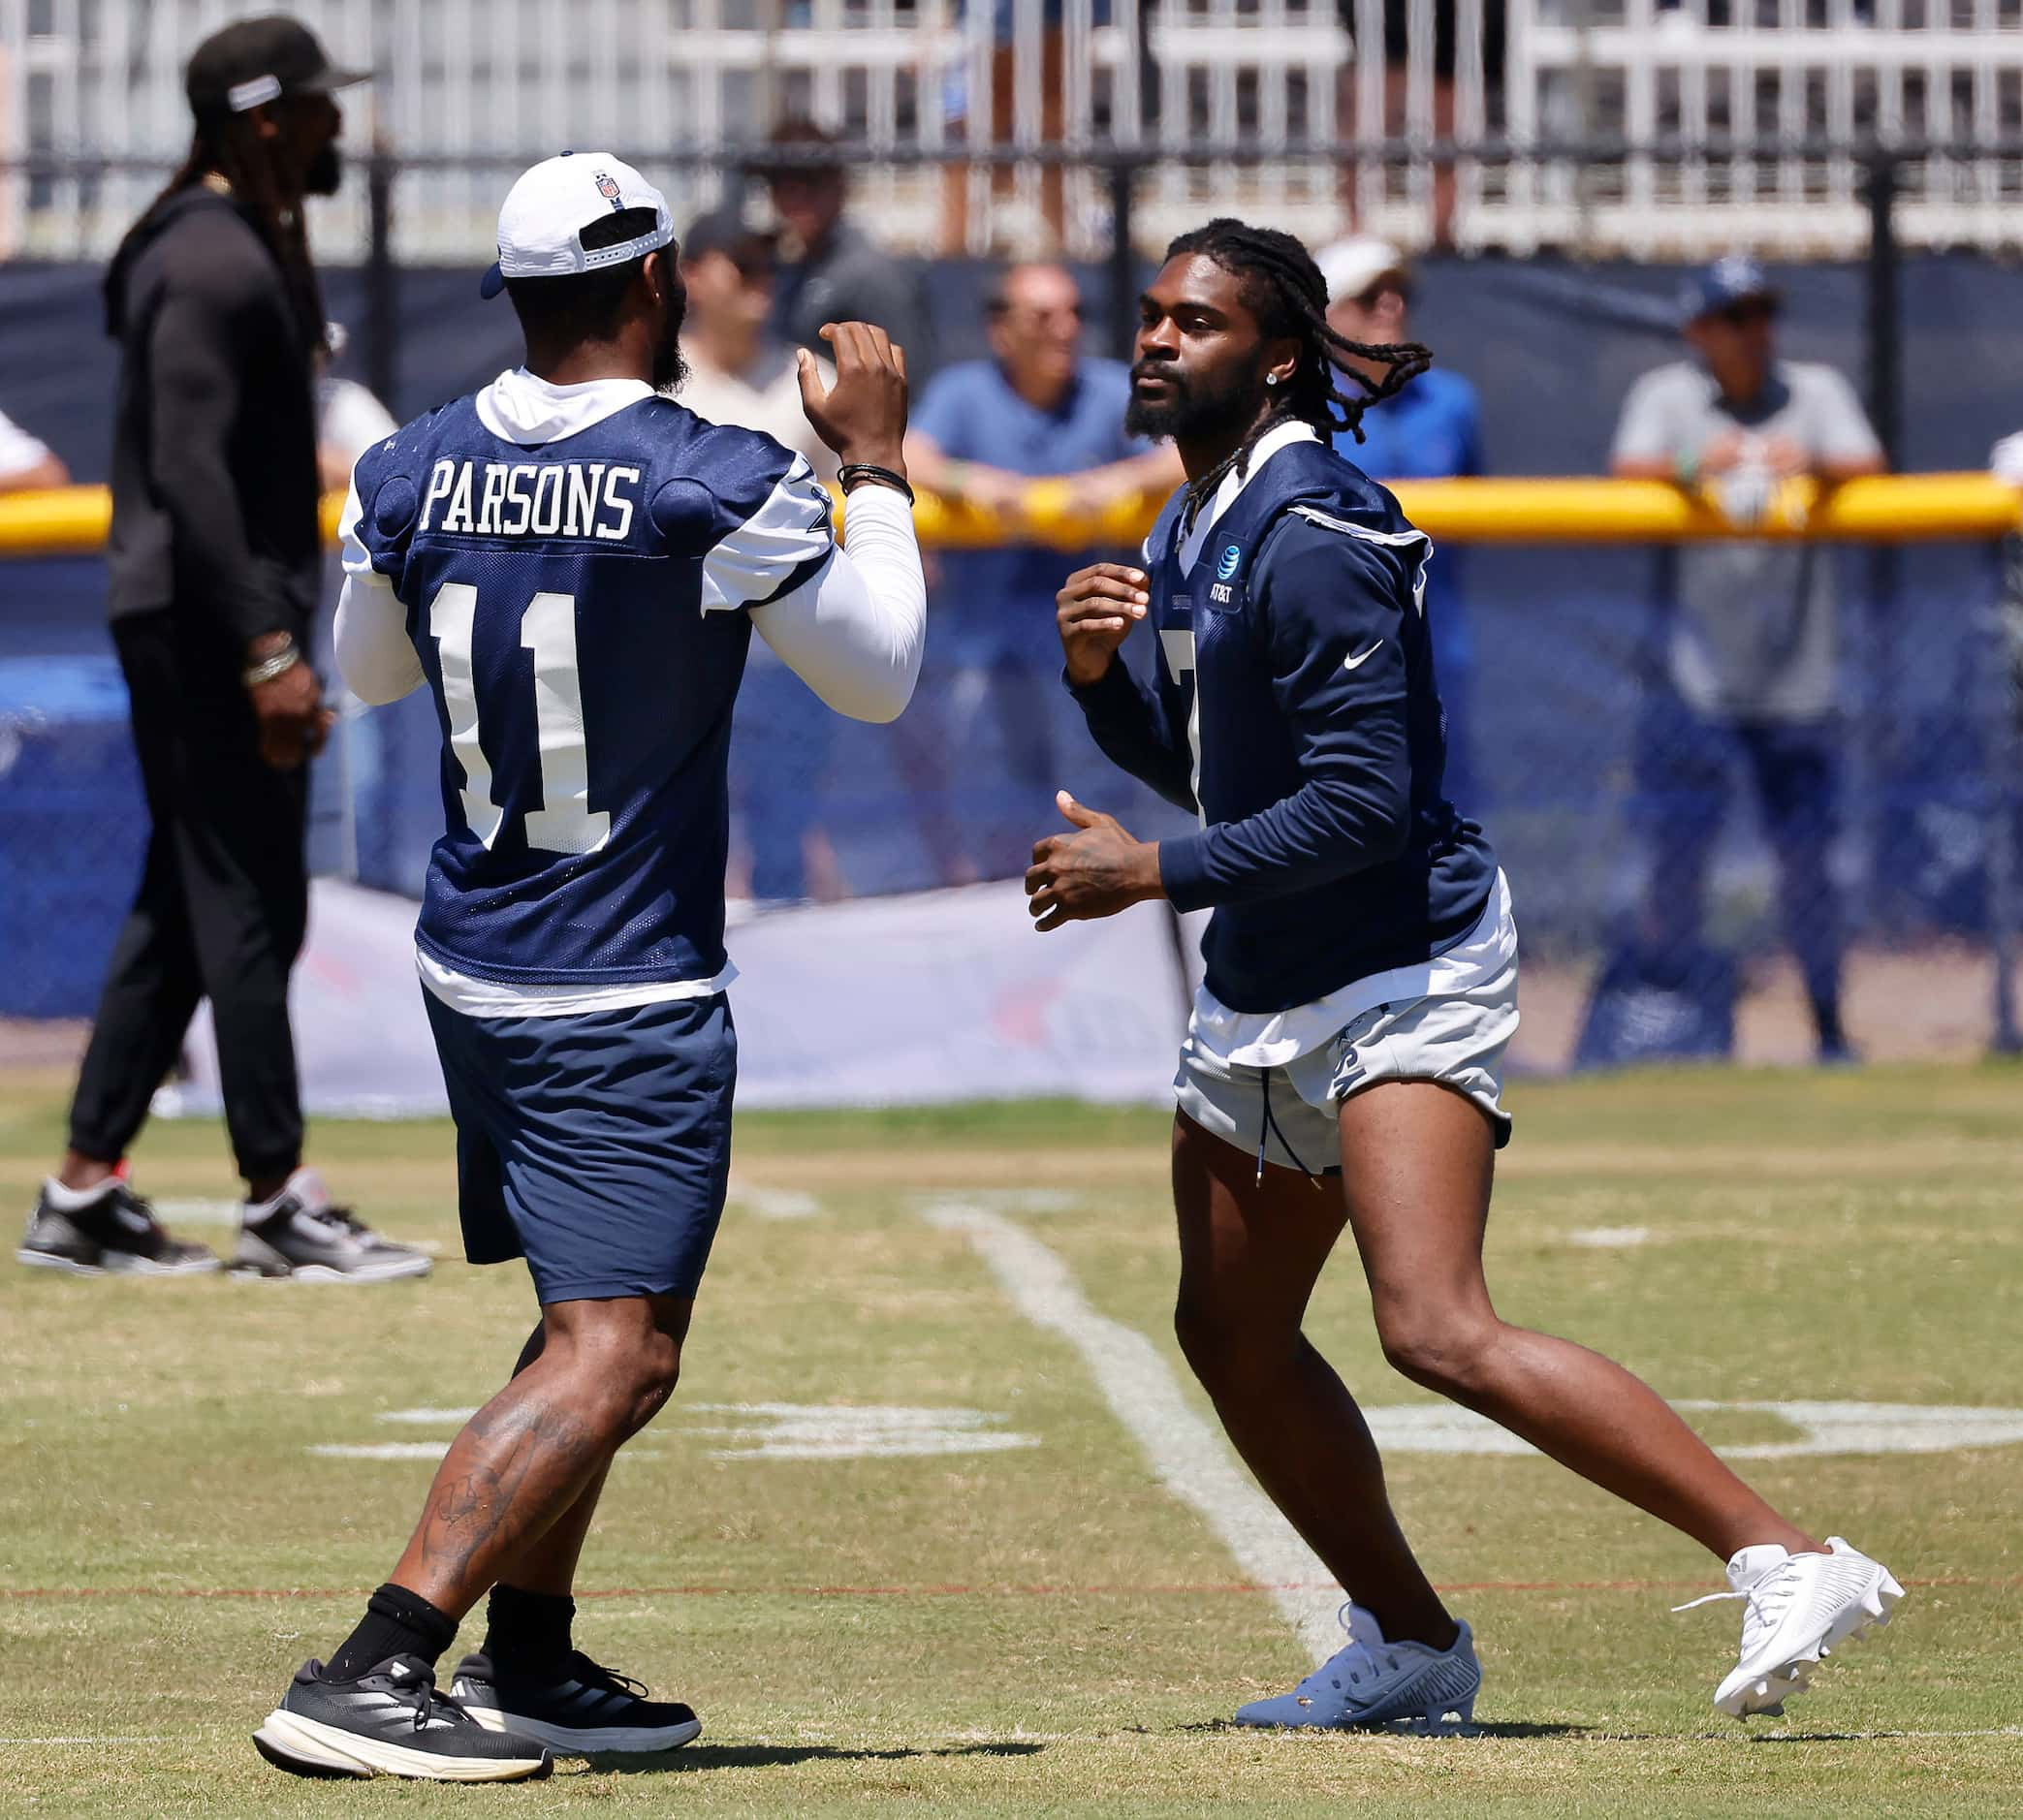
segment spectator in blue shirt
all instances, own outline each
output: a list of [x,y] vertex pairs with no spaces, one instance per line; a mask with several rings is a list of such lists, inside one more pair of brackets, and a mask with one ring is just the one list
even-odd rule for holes
[[[1401,392],[1368,408],[1360,420],[1365,439],[1359,444],[1345,431],[1334,438],[1339,451],[1374,479],[1383,481],[1478,476],[1485,473],[1477,394],[1470,381],[1438,363],[1412,380]],[[1388,346],[1410,340],[1409,309],[1414,280],[1407,260],[1395,246],[1368,235],[1339,240],[1315,256],[1330,295],[1329,323],[1338,332],[1368,344]],[[1446,774],[1449,797],[1473,805],[1484,800],[1471,761],[1474,731],[1471,695],[1473,653],[1463,599],[1460,551],[1443,546],[1427,567],[1426,603],[1439,690],[1449,722]],[[1383,372],[1375,362],[1352,361],[1375,380]]]
[[[939,561],[930,661],[911,728],[930,852],[945,881],[1024,873],[1035,813],[1045,819],[1060,782],[1055,759],[1059,658],[1054,604],[1067,556],[1034,543],[986,550],[945,552]],[[910,477],[927,491],[995,512],[1016,523],[1033,481],[1074,475],[1077,505],[1095,511],[1128,495],[1165,496],[1183,479],[1179,457],[1169,445],[1153,446],[1123,431],[1130,384],[1124,364],[1081,354],[1082,301],[1075,278],[1059,265],[1033,264],[1010,267],[989,295],[986,306],[992,358],[952,365],[934,376],[912,418],[905,448]],[[943,737],[952,707],[962,720],[987,702],[1000,737],[1003,762],[987,769],[989,792],[962,805],[962,832],[949,819],[947,751],[977,748],[960,724],[953,748]]]

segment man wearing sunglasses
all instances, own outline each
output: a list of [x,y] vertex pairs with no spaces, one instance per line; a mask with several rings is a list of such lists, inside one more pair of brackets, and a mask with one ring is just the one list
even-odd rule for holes
[[[944,881],[1021,875],[1029,862],[1033,818],[1050,816],[1060,780],[1056,756],[1064,723],[1054,603],[1064,558],[1036,538],[1022,538],[1035,481],[1071,479],[1075,505],[1097,512],[1130,495],[1163,498],[1185,478],[1177,452],[1124,431],[1130,386],[1125,364],[1083,352],[1084,304],[1075,276],[1060,265],[1040,262],[1014,265],[994,282],[983,304],[989,357],[945,366],[927,388],[906,437],[909,473],[924,489],[999,515],[1012,541],[1004,548],[948,552],[940,558],[935,599],[937,651],[915,707],[921,722],[904,735],[922,800],[923,838]],[[985,708],[1001,756],[994,784],[950,801],[946,750],[971,750],[984,738],[976,709]]]
[[[1837,612],[1831,549],[1818,543],[1734,538],[1680,546],[1674,558],[1669,671],[1672,693],[1649,704],[1640,755],[1640,793],[1652,807],[1656,845],[1643,934],[1651,952],[1676,959],[1697,947],[1704,880],[1723,816],[1730,753],[1745,759],[1780,869],[1780,904],[1786,939],[1801,963],[1822,1060],[1847,1057],[1839,995],[1844,938],[1840,902],[1827,869],[1838,798]],[[1826,365],[1778,360],[1774,333],[1781,298],[1754,258],[1731,254],[1691,278],[1682,298],[1683,335],[1693,357],[1644,375],[1626,400],[1611,459],[1615,474],[1712,488],[1732,519],[1745,525],[1764,518],[1783,482],[1807,475],[1827,486],[1882,470],[1884,456],[1849,381]]]
[[[1440,361],[1399,392],[1369,406],[1361,418],[1362,441],[1343,430],[1334,437],[1336,450],[1373,478],[1382,481],[1473,477],[1486,473],[1478,399],[1471,382]],[[1484,803],[1486,783],[1472,766],[1474,656],[1462,587],[1466,552],[1448,544],[1426,571],[1425,603],[1439,691],[1448,721],[1445,777],[1451,800],[1476,805]],[[1316,252],[1315,261],[1329,289],[1328,324],[1340,334],[1367,345],[1392,346],[1413,340],[1410,313],[1417,280],[1405,256],[1395,245],[1375,236],[1354,235]],[[1375,382],[1387,371],[1381,362],[1350,355],[1343,363]]]

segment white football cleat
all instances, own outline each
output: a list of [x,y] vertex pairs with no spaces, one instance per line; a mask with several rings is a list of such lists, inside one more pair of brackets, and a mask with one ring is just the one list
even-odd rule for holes
[[1904,1597],[1903,1588],[1884,1566],[1854,1550],[1841,1537],[1828,1537],[1828,1553],[1791,1553],[1776,1544],[1740,1549],[1726,1565],[1731,1589],[1673,1609],[1683,1611],[1715,1600],[1738,1598],[1745,1606],[1739,1660],[1714,1695],[1716,1710],[1739,1719],[1754,1713],[1781,1715],[1786,1698],[1807,1689],[1810,1674],[1836,1647],[1889,1619],[1892,1608]]

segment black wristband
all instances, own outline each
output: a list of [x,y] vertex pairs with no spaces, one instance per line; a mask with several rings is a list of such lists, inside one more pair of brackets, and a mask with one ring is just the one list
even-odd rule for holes
[[905,477],[891,469],[878,465],[864,463],[844,464],[838,471],[838,483],[848,493],[854,481],[864,481],[885,486],[903,493],[910,505],[915,504],[915,493]]

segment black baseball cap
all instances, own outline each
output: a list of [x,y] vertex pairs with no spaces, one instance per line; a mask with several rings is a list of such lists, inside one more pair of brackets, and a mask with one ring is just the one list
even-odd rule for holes
[[301,22],[285,16],[268,16],[232,22],[202,42],[193,52],[185,73],[185,90],[192,110],[199,120],[227,117],[290,95],[328,92],[367,79],[370,72],[340,69],[332,64],[318,39]]

